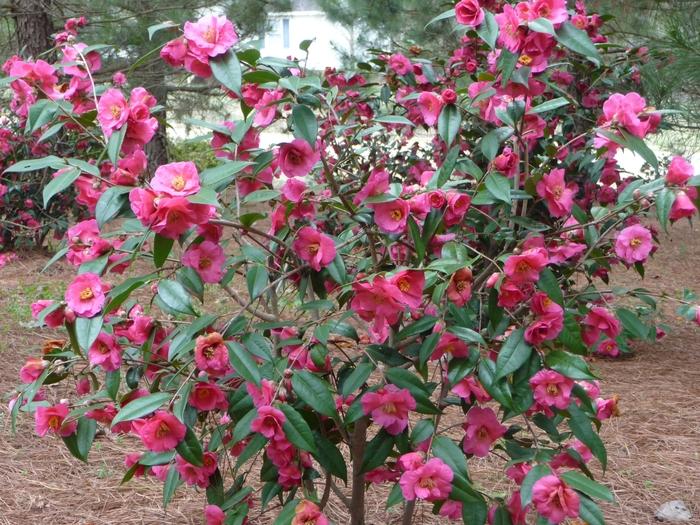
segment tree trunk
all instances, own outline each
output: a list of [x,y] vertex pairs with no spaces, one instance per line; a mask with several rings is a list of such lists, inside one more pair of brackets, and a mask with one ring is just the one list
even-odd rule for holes
[[51,36],[54,31],[53,24],[50,15],[52,0],[11,0],[11,12],[15,23],[18,48],[21,53],[35,57],[53,47],[53,40]]
[[[168,163],[169,159],[167,144],[167,110],[164,109],[157,113],[157,117],[159,121],[159,126],[157,131],[152,140],[146,145],[145,150],[148,160],[148,168],[151,173],[159,166]],[[156,99],[159,105],[167,108],[167,101],[168,91],[165,85],[164,77],[162,82],[152,87],[151,92]]]

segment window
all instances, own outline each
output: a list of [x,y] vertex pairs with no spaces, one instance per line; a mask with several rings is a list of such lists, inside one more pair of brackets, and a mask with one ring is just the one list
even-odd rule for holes
[[283,48],[288,49],[290,46],[290,22],[289,18],[283,18],[282,21],[283,44]]

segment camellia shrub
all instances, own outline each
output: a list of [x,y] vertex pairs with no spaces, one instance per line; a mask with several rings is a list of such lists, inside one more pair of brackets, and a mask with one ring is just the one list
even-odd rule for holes
[[[125,478],[153,476],[162,482],[164,505],[185,485],[205,489],[207,524],[240,524],[269,512],[279,524],[325,524],[329,497],[348,508],[345,523],[363,524],[368,490],[383,493],[389,510],[407,525],[419,511],[470,524],[560,523],[572,518],[593,525],[605,522],[597,501],[613,499],[610,490],[592,478],[607,466],[606,450],[598,434],[601,422],[617,413],[617,399],[603,397],[587,355],[628,352],[630,339],[655,341],[658,332],[652,321],[657,298],[642,288],[624,289],[608,285],[613,267],[641,274],[658,243],[653,218],[662,227],[695,213],[697,177],[681,157],[662,167],[643,139],[661,127],[662,114],[632,90],[637,52],[609,45],[599,31],[602,19],[562,0],[533,0],[516,3],[463,0],[434,22],[455,25],[455,50],[446,57],[413,47],[404,53],[379,52],[356,73],[311,74],[302,61],[266,58],[240,41],[231,20],[209,15],[180,29],[166,23],[150,29],[172,31],[176,37],[159,51],[169,65],[221,85],[223,102],[242,111],[239,120],[199,124],[210,129],[219,165],[203,170],[191,161],[174,162],[147,173],[143,147],[155,133],[157,102],[144,88],[95,85],[96,109],[90,115],[56,114],[38,125],[32,108],[51,99],[56,76],[33,77],[39,62],[14,61],[32,98],[24,123],[30,131],[70,121],[78,134],[94,136],[101,148],[78,161],[56,155],[8,167],[13,174],[49,167],[56,172],[49,192],[90,187],[90,218],[71,226],[59,255],[77,268],[63,299],[34,303],[37,323],[66,330],[66,340],[54,339],[23,367],[11,414],[33,413],[38,434],[59,436],[74,456],[86,461],[97,430],[131,436]],[[621,148],[636,151],[648,163],[650,177],[623,176],[614,156]],[[273,123],[290,131],[290,139],[271,148],[260,148],[260,137]],[[52,66],[69,77],[92,67],[79,53],[75,65]],[[680,299],[685,316],[695,316],[692,295]]]

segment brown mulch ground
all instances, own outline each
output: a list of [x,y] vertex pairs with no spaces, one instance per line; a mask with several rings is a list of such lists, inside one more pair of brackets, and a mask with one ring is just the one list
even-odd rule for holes
[[[602,435],[609,451],[609,470],[601,479],[613,489],[618,503],[604,507],[608,525],[643,525],[655,523],[653,515],[659,504],[674,499],[683,499],[696,516],[691,523],[700,524],[700,397],[700,329],[677,318],[671,304],[662,310],[672,330],[664,340],[652,345],[636,345],[634,357],[622,360],[600,360],[593,364],[603,378],[604,395],[619,394],[623,416],[606,422]],[[21,416],[17,434],[12,433],[4,405],[0,411],[0,525],[49,524],[179,524],[200,523],[204,497],[183,489],[164,513],[161,506],[161,483],[151,480],[135,480],[121,487],[123,454],[139,448],[131,438],[99,437],[89,463],[85,465],[70,457],[65,447],[54,439],[34,437],[31,418]],[[27,255],[0,270],[0,395],[5,406],[6,394],[16,385],[18,369],[27,357],[35,354],[42,341],[52,335],[29,327],[29,304],[39,297],[59,297],[66,283],[73,275],[71,269],[57,265],[44,274],[36,275],[47,259],[43,256]],[[643,286],[653,291],[675,294],[684,288],[700,290],[700,244],[697,240],[698,231],[684,223],[676,226],[647,270],[647,278],[642,282],[631,272],[617,272],[615,285]],[[386,495],[375,491],[368,495],[369,524],[396,523],[396,514],[387,514],[383,507]],[[333,497],[328,509],[329,516],[339,525],[347,523],[347,513]],[[471,462],[476,478],[493,470],[487,462]],[[431,517],[427,511],[418,514],[417,524],[444,523]]]

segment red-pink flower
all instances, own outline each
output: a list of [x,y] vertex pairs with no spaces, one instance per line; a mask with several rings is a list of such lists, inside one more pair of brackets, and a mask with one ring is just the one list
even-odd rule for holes
[[573,183],[567,185],[565,179],[565,170],[561,169],[554,169],[543,177],[536,185],[536,189],[539,196],[545,199],[550,214],[554,217],[563,217],[571,213],[573,205],[573,199],[578,189],[577,185]]
[[532,0],[530,8],[530,12],[532,13],[532,19],[543,18],[550,20],[554,25],[562,23],[568,20],[569,16],[567,11],[566,0]]
[[179,455],[176,455],[175,462],[175,468],[185,482],[189,485],[195,485],[201,488],[207,488],[210,483],[210,478],[217,468],[217,458],[214,452],[206,451],[203,455],[202,466],[197,466],[190,463]]
[[647,105],[645,100],[640,94],[633,92],[625,94],[616,93],[610,96],[603,105],[603,110],[605,122],[609,124],[618,125],[624,128],[635,136],[642,138],[646,135],[649,129],[649,125],[648,121],[643,121],[638,117],[645,109]]
[[210,382],[199,381],[195,383],[188,399],[189,404],[198,410],[203,411],[209,411],[217,409],[222,410],[226,410],[228,403],[226,396],[222,389],[216,383]]
[[615,252],[620,259],[629,264],[633,264],[637,262],[645,262],[652,249],[652,236],[650,231],[640,224],[636,224],[623,229],[618,235],[615,242]]
[[116,370],[121,366],[122,360],[122,349],[117,340],[113,335],[101,332],[91,346],[88,352],[88,358],[90,363],[95,366],[99,366],[108,372]]
[[597,331],[595,339],[599,338],[597,334],[601,331],[611,338],[617,337],[621,332],[621,326],[619,321],[611,311],[601,306],[593,306],[591,309],[582,321],[582,323]]
[[364,186],[358,191],[353,200],[354,204],[359,205],[366,199],[371,196],[381,195],[389,189],[389,174],[384,168],[375,168],[370,174]]
[[538,372],[531,378],[529,382],[533,392],[534,399],[541,405],[547,407],[553,406],[560,409],[564,409],[569,406],[571,399],[571,391],[574,385],[572,380],[553,370],[549,370],[545,369]]
[[103,93],[98,102],[97,112],[98,110],[97,118],[105,136],[110,137],[114,131],[119,130],[127,121],[129,117],[129,108],[127,101],[120,89],[110,88]]
[[548,262],[548,256],[546,250],[542,248],[533,248],[523,252],[522,254],[509,256],[504,265],[504,272],[509,279],[515,283],[519,283],[536,282],[539,278],[539,274],[546,266]]
[[38,435],[43,437],[50,432],[61,437],[66,437],[75,433],[77,426],[77,421],[65,422],[70,410],[67,403],[60,403],[53,406],[38,406],[35,413],[35,430]]
[[206,335],[197,337],[195,344],[194,360],[197,367],[211,376],[218,377],[225,375],[231,371],[231,367],[227,348],[220,333],[215,332]]
[[66,256],[70,263],[77,266],[85,262],[93,260],[99,257],[111,249],[110,242],[101,238],[96,219],[91,219],[79,222],[67,230],[66,236],[68,244],[68,252]]
[[422,301],[422,294],[425,283],[425,279],[424,272],[417,270],[403,270],[392,276],[389,280],[391,284],[395,285],[399,292],[399,296],[396,299],[401,303],[411,308],[418,308]]
[[415,469],[404,472],[399,481],[404,498],[409,501],[420,499],[430,501],[435,501],[445,499],[449,496],[452,489],[451,483],[453,479],[454,475],[450,467],[438,458],[432,458],[423,465]]
[[397,435],[403,432],[408,424],[408,413],[416,408],[416,404],[415,400],[407,389],[401,389],[392,384],[388,384],[374,392],[369,392],[364,395],[361,400],[363,411],[365,415],[371,415],[372,420],[377,424],[381,426],[391,435]]
[[20,370],[19,375],[22,382],[27,384],[32,383],[41,376],[49,362],[41,358],[29,358]]
[[[697,208],[686,191],[680,190],[677,193],[669,214],[669,218],[673,221],[683,218],[691,218],[698,212]],[[690,188],[694,190],[696,188]]]
[[328,525],[328,521],[325,515],[321,511],[319,507],[314,503],[308,500],[303,500],[295,507],[295,515],[291,522],[291,525]]
[[473,375],[469,375],[456,384],[451,390],[454,394],[468,402],[474,402],[483,403],[489,401],[491,397],[479,382]]
[[451,191],[446,194],[447,202],[447,207],[445,211],[444,220],[446,226],[453,226],[461,222],[469,209],[471,205],[471,197],[465,193],[455,191]]
[[206,240],[198,244],[191,244],[181,258],[183,265],[195,269],[204,283],[218,283],[224,275],[226,255],[220,245],[211,241]]
[[482,8],[481,8],[479,0],[461,0],[455,7],[455,12],[457,23],[471,27],[478,27],[483,22],[485,15]]
[[410,209],[409,203],[402,199],[397,199],[392,201],[373,204],[369,205],[374,211],[374,219],[377,225],[383,232],[391,234],[401,233],[405,231]]
[[284,174],[290,177],[303,177],[309,174],[314,165],[319,161],[320,155],[318,151],[314,151],[307,141],[301,139],[294,139],[292,142],[280,144],[278,151],[277,160],[281,170]]
[[134,430],[139,436],[147,449],[154,452],[166,452],[172,450],[184,439],[186,432],[186,426],[181,422],[171,413],[163,410],[159,410],[152,416],[146,419],[140,419],[132,421],[132,426]]
[[471,269],[467,268],[463,268],[454,273],[451,278],[446,293],[448,299],[456,305],[460,307],[464,306],[469,300],[472,294],[472,283],[473,277]]
[[525,37],[525,29],[520,27],[521,21],[519,14],[513,6],[505,4],[502,12],[495,15],[495,19],[499,26],[498,43],[507,49],[512,52],[518,52]]
[[671,160],[669,165],[666,180],[668,184],[679,186],[684,186],[694,174],[694,169],[691,163],[683,157],[677,156]]
[[452,500],[446,500],[440,508],[439,515],[445,517],[451,520],[458,521],[462,520],[463,512],[463,507],[461,502]]
[[258,407],[256,417],[251,423],[251,429],[253,432],[257,432],[269,439],[284,435],[282,427],[286,420],[285,414],[280,410],[271,406],[267,405]]
[[410,61],[407,57],[399,53],[397,53],[390,56],[388,63],[389,67],[395,71],[399,75],[405,75],[411,71],[412,71],[412,65]]
[[[44,317],[44,322],[48,328],[56,328],[64,324],[65,318],[65,311],[63,307],[58,307]],[[34,319],[38,320],[43,310],[53,306],[56,302],[49,300],[39,300],[31,304],[31,314]]]
[[595,351],[599,355],[611,357],[617,357],[621,354],[617,343],[614,339],[610,339],[606,338],[599,343]]
[[434,126],[437,122],[444,103],[439,95],[435,93],[427,91],[423,91],[419,96],[417,100],[418,107],[426,125],[430,126]]
[[100,313],[105,303],[106,297],[105,295],[106,287],[97,274],[88,272],[78,275],[67,288],[65,295],[65,299],[68,305],[78,317],[92,317]]
[[153,191],[173,197],[193,195],[200,190],[200,178],[196,167],[193,162],[188,161],[186,162],[176,162],[163,165],[158,167],[150,184]]
[[205,525],[223,525],[226,517],[224,511],[217,505],[210,504],[206,506],[204,511],[205,519]]
[[301,228],[298,232],[292,246],[294,251],[299,258],[308,263],[310,267],[317,271],[329,265],[336,257],[335,242],[328,236],[309,226]]
[[209,57],[215,57],[224,53],[239,41],[232,23],[224,16],[207,15],[203,17],[196,22],[186,22],[184,26],[184,35],[188,42],[188,47],[191,52],[197,56],[200,60],[207,61]]
[[567,518],[574,518],[578,516],[579,512],[580,499],[578,494],[574,490],[569,487],[556,475],[547,475],[536,481],[532,490],[532,501],[538,513],[546,518],[552,523],[559,524]]
[[208,221],[214,208],[210,205],[191,203],[186,197],[163,197],[151,202],[157,204],[148,220],[144,221],[137,211],[141,212],[143,209],[135,192],[146,191],[136,187],[130,194],[132,209],[143,223],[150,226],[152,230],[166,238],[176,239],[193,226],[202,224]]
[[505,426],[499,423],[497,418],[492,409],[474,406],[468,411],[464,427],[466,434],[463,444],[463,448],[466,453],[474,455],[478,457],[486,457],[489,453],[491,445],[505,434],[507,430]]
[[447,332],[442,335],[430,357],[431,360],[435,360],[439,359],[446,354],[452,357],[460,358],[469,357],[469,348],[464,342],[453,334]]

